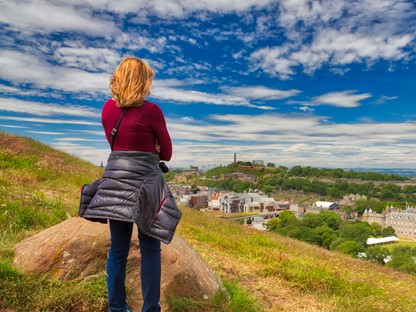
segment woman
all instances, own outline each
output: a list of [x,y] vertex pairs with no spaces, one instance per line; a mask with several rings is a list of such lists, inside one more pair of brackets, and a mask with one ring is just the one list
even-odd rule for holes
[[[105,103],[102,110],[102,122],[108,142],[113,141],[112,148],[103,177],[92,184],[84,186],[83,192],[89,196],[88,203],[82,196],[81,203],[80,216],[93,221],[109,222],[110,226],[111,241],[107,264],[107,279],[109,312],[123,312],[128,311],[125,286],[127,259],[134,222],[138,224],[141,259],[141,280],[143,299],[142,312],[160,311],[159,301],[160,297],[161,257],[160,240],[166,243],[170,242],[181,214],[177,208],[173,197],[162,176],[159,166],[159,159],[169,161],[172,155],[172,144],[161,109],[156,105],[144,99],[149,96],[154,73],[151,67],[136,57],[126,57],[121,62],[111,77],[110,86],[112,98]],[[112,139],[112,131],[120,119],[116,135]]]

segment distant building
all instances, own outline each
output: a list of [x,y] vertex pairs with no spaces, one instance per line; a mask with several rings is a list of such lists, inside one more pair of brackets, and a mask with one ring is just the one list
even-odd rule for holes
[[320,201],[318,201],[314,203],[313,206],[322,208],[328,210],[337,210],[341,207],[340,206],[338,203],[332,202]]
[[213,195],[212,193],[210,200],[208,200],[208,208],[212,210],[218,210],[220,206],[219,202],[220,194],[218,193],[214,193]]
[[208,201],[209,193],[204,192],[206,193],[202,193],[194,194],[190,195],[190,206],[197,209],[206,208],[208,205]]
[[388,207],[380,214],[372,211],[373,209],[365,210],[362,216],[362,220],[370,223],[376,223],[383,227],[391,226],[395,231],[396,235],[401,236],[412,237],[416,237],[416,208],[412,207],[408,207],[404,210],[399,209],[392,206]]
[[396,211],[390,213],[386,215],[386,219],[385,223],[386,227],[389,226],[393,227],[396,233],[396,235],[410,237],[416,237],[416,209],[408,207],[406,210],[400,212]]
[[233,192],[228,192],[230,193],[221,194],[219,198],[219,204],[220,210],[221,210],[225,213],[236,213],[243,212],[244,210],[245,198],[244,194],[237,193]]
[[348,194],[350,195],[345,195],[341,201],[340,199],[340,205],[350,205],[348,206],[354,205],[356,201],[362,199],[366,200],[368,196],[356,194]]
[[190,169],[188,170],[184,170],[180,172],[175,175],[175,180],[178,182],[187,182],[188,178],[191,177],[195,176],[199,176],[198,166],[190,166]]

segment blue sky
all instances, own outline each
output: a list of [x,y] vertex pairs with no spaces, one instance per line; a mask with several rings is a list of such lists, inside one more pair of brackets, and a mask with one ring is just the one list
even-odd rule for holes
[[108,89],[109,77],[123,56],[132,55],[145,59],[154,67],[156,74],[149,100],[159,105],[164,112],[174,145],[174,155],[169,165],[176,167],[199,166],[204,169],[233,162],[234,152],[239,160],[248,161],[258,159],[286,166],[298,165],[315,167],[366,168],[415,168],[416,98],[416,5],[414,0],[331,0],[325,1],[289,0],[204,0],[200,1],[180,0],[131,1],[79,0],[0,1],[0,130],[31,137],[96,164],[105,163],[109,150],[100,122],[100,109],[109,95]]

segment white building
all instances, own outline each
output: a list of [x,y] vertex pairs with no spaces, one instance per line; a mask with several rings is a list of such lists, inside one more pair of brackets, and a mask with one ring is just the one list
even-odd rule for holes
[[220,203],[219,198],[220,200],[220,194],[218,193],[213,193],[208,201],[208,209],[212,210],[216,210],[220,208]]
[[[280,210],[289,209],[289,202],[276,202],[273,198],[265,197],[258,193],[242,193],[228,192],[230,193],[219,194],[218,203],[219,208],[225,213],[253,212],[261,213],[266,212],[276,211]],[[211,200],[213,202],[215,201],[212,198]]]
[[395,236],[388,236],[390,237],[374,238],[368,238],[366,243],[367,243],[368,246],[372,246],[385,244],[392,243],[399,241],[399,239]]

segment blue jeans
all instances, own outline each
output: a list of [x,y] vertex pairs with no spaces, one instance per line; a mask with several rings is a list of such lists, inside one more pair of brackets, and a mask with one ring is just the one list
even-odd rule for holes
[[[107,284],[108,292],[109,312],[125,312],[127,309],[125,284],[126,274],[127,257],[129,252],[133,227],[133,223],[110,220],[111,245],[107,261]],[[145,235],[139,229],[139,238],[141,257],[141,281],[143,300],[142,312],[160,312],[160,307],[159,303],[160,295],[161,263],[161,256],[160,241],[154,238]]]

